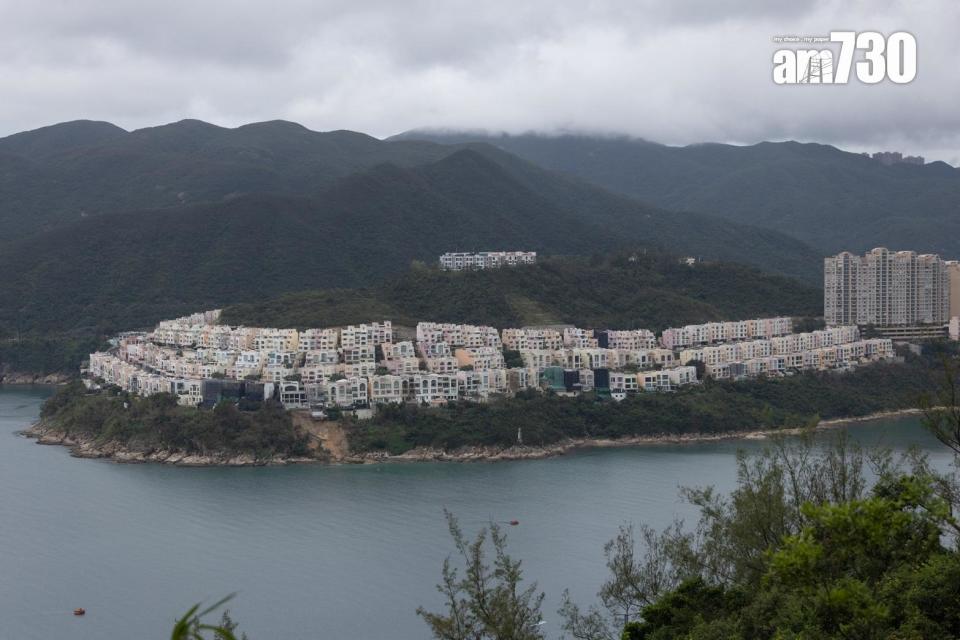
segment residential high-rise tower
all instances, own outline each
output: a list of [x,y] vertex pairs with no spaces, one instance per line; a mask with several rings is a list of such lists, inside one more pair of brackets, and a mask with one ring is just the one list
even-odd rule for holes
[[870,325],[880,328],[947,324],[950,314],[950,274],[947,263],[934,254],[918,254],[912,251],[892,252],[885,248],[876,248],[861,256],[845,252],[824,259],[824,312],[827,325]]

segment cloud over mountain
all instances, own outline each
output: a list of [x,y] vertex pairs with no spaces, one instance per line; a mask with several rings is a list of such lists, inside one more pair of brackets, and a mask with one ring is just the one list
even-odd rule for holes
[[[619,132],[669,143],[712,141],[749,143],[767,139],[817,140],[857,150],[893,148],[958,163],[960,113],[953,107],[960,95],[953,30],[960,19],[960,6],[948,0],[920,4],[894,1],[774,3],[753,0],[658,2],[569,1],[414,2],[281,0],[268,4],[246,0],[197,3],[180,0],[135,3],[101,0],[76,4],[0,2],[0,93],[0,135],[80,117],[114,122],[128,129],[192,116],[225,125],[278,118],[292,119],[318,130],[347,128],[384,136],[419,126],[551,131]],[[775,34],[822,35],[833,29],[912,31],[919,44],[919,75],[910,85],[775,86],[771,79]]]

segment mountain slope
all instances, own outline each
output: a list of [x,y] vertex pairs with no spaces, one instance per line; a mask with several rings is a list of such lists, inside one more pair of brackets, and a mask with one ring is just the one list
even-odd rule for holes
[[401,166],[412,166],[436,160],[454,151],[437,145],[419,142],[386,143],[366,135],[347,131],[315,132],[293,123],[279,121],[259,123],[229,129],[194,120],[127,132],[110,124],[82,121],[66,123],[0,138],[0,238],[13,239],[103,213],[217,202],[242,194],[269,192],[291,195],[314,195],[341,177],[387,162]]
[[13,243],[0,254],[0,271],[13,275],[0,281],[0,328],[10,332],[18,322],[41,332],[80,327],[134,328],[188,310],[262,298],[289,291],[369,285],[406,270],[412,258],[432,263],[447,250],[530,249],[553,254],[591,254],[626,247],[648,250],[666,249],[712,259],[748,261],[769,266],[804,265],[806,274],[816,274],[818,259],[808,248],[786,237],[706,216],[658,211],[525,164],[513,172],[493,159],[504,154],[495,150],[462,149],[434,163],[409,169],[386,164],[338,181],[313,198],[266,194],[242,196],[220,203],[95,216]]
[[0,139],[0,153],[15,154],[34,160],[38,160],[53,154],[106,143],[124,136],[127,132],[111,123],[96,121],[80,120],[67,123],[57,124],[31,131],[19,133]]
[[478,272],[443,272],[433,268],[417,267],[379,286],[364,290],[323,290],[300,292],[255,302],[230,306],[224,310],[224,321],[238,325],[291,327],[334,326],[385,318],[410,327],[420,320],[487,324],[499,327],[567,323],[593,327],[660,329],[679,324],[777,314],[819,316],[823,296],[819,289],[788,278],[769,275],[741,265],[722,263],[700,263],[691,268],[670,255],[648,253],[630,260],[625,254],[598,260],[583,258],[546,258],[534,266]]
[[938,161],[925,166],[901,165],[885,166],[863,155],[844,152],[830,146],[792,142],[760,144],[742,147],[712,143],[677,148],[625,137],[509,135],[495,136],[473,133],[414,131],[399,135],[394,140],[426,140],[445,144],[488,143],[544,167],[568,173],[598,185],[668,209],[702,211],[742,223],[757,225],[787,233],[826,253],[847,249],[858,251],[879,245],[938,252],[948,257],[960,256],[960,171]]

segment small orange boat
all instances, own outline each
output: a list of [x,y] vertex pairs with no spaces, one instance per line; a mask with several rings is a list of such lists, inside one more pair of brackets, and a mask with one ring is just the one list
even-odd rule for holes
[[84,608],[77,608],[73,610],[73,615],[77,616],[81,616],[85,615],[86,612]]

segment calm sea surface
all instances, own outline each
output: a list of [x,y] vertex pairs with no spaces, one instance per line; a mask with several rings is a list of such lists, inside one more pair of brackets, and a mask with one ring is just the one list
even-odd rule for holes
[[[426,628],[414,613],[417,605],[437,605],[436,583],[442,561],[451,548],[442,513],[444,506],[459,516],[465,529],[474,530],[490,520],[520,520],[520,526],[508,527],[510,551],[524,559],[527,577],[538,581],[547,594],[544,614],[551,637],[560,635],[556,607],[563,588],[587,604],[605,577],[602,546],[624,521],[662,525],[693,512],[677,500],[678,485],[712,484],[725,489],[733,485],[735,450],[763,446],[753,441],[589,451],[549,460],[483,464],[401,464],[373,466],[203,469],[121,464],[71,458],[65,448],[38,445],[12,434],[35,420],[48,388],[0,387],[0,639],[60,639],[165,638],[176,615],[195,603],[239,592],[230,609],[252,640],[311,638],[427,638]],[[947,465],[950,457],[910,418],[857,425],[851,430],[862,441],[902,449],[917,441],[940,464]],[[85,618],[71,616],[74,607],[86,607]]]

